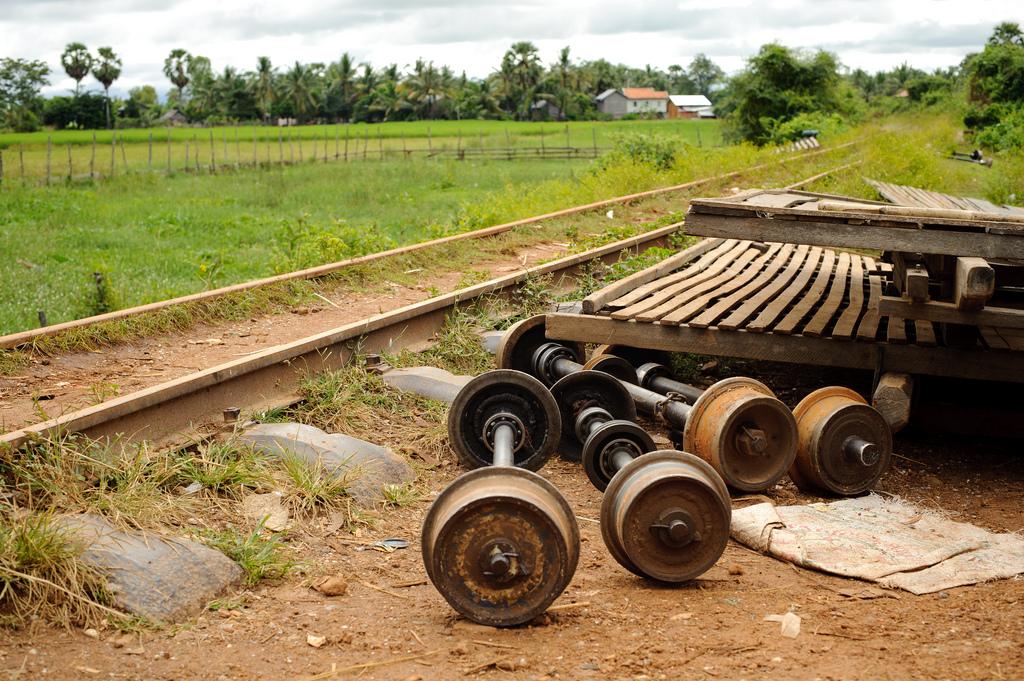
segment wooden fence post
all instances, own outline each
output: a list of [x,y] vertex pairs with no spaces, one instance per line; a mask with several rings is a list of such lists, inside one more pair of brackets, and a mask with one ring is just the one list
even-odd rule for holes
[[92,143],[90,160],[89,167],[90,180],[95,180],[95,171],[96,149],[97,143],[96,134],[94,130],[92,133]]
[[51,136],[48,135],[47,140],[46,170],[45,180],[45,184],[49,187],[51,180],[51,163],[52,141]]
[[123,134],[119,140],[121,151],[123,165],[126,171],[128,170],[128,164],[126,156],[126,152],[125,148]]
[[378,126],[378,146],[380,157],[380,161],[384,162],[384,154],[383,145],[382,130]]
[[323,162],[327,164],[329,155],[328,152],[329,135],[329,131],[326,125],[323,130],[324,134],[323,157]]
[[153,134],[151,130],[148,133],[148,170],[152,172],[153,156]]
[[240,166],[240,146],[238,128],[238,124],[239,123],[235,122],[234,127],[234,131],[236,154],[235,165],[236,171]]
[[568,123],[566,123],[565,131],[567,154],[572,155],[572,148],[570,138],[570,131]]
[[215,144],[214,139],[213,128],[211,127],[209,131],[210,151],[210,173],[216,173],[215,150]]
[[[303,140],[301,134],[296,136],[297,140],[298,154],[300,164],[304,161]],[[314,138],[314,145],[315,143],[315,136]]]
[[66,145],[67,155],[68,170],[67,181],[69,183],[72,181],[73,177],[72,147],[71,143]]
[[110,171],[110,177],[113,177],[115,173],[116,153],[116,131],[112,131],[111,146]]
[[293,134],[292,127],[289,123],[288,129],[288,133],[289,151],[290,152],[289,161],[290,163],[294,164],[294,159]]
[[428,151],[428,157],[433,156],[432,147],[432,135],[430,125],[427,129]]
[[25,170],[23,150],[23,145],[19,143],[19,155],[20,177],[22,186],[26,185],[25,184]]
[[592,127],[593,150],[593,154],[594,158],[598,158],[598,151],[596,133],[596,127]]
[[283,143],[282,136],[283,134],[280,126],[278,126],[278,131],[279,153],[279,164],[283,164]]
[[340,128],[340,124],[334,126],[335,136],[335,151],[334,158],[336,162],[339,157]]
[[3,151],[4,150],[0,149],[0,190],[4,189],[3,188],[3,172],[4,168],[3,159]]
[[463,160],[463,155],[461,142],[462,142],[461,128],[457,132],[457,160]]
[[201,171],[200,162],[200,146],[198,142],[197,135],[194,134],[192,140],[193,145],[194,149],[194,168],[197,175]]
[[187,138],[185,141],[185,160],[184,167],[186,173],[190,170],[190,146],[189,141]]
[[540,149],[540,154],[542,157],[546,155],[544,132],[542,125],[540,128],[540,140],[541,144]]
[[363,148],[362,159],[365,161],[367,157],[368,144],[369,138],[369,133],[368,129],[364,131],[364,144]]
[[345,137],[344,152],[344,161],[348,163],[349,157],[349,146],[350,130],[349,123],[346,123],[345,126],[346,133]]
[[171,136],[171,131],[169,125],[166,130],[166,138],[167,160],[167,170],[168,176],[172,171],[172,159]]

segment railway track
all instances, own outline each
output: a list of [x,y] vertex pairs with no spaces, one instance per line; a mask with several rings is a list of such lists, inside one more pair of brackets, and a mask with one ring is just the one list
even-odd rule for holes
[[[135,441],[146,440],[159,447],[189,443],[211,429],[225,409],[259,410],[286,406],[299,400],[299,385],[304,376],[344,367],[358,353],[394,352],[404,349],[414,350],[426,348],[452,312],[492,296],[507,296],[532,277],[553,277],[556,290],[570,290],[580,269],[595,262],[612,263],[623,255],[666,244],[669,237],[681,228],[681,222],[654,230],[374,316],[230,361],[0,435],[0,447],[18,448],[31,439],[72,432],[95,438],[118,436]],[[611,205],[604,202],[531,219],[531,221]],[[845,164],[801,181],[799,185],[848,168],[853,164]],[[442,240],[481,238],[478,232]],[[685,185],[690,187],[728,176],[720,176]],[[426,248],[438,242],[428,242],[407,248]],[[151,311],[146,305],[135,314]],[[681,186],[652,192],[678,190]],[[496,233],[497,227],[480,232]],[[383,253],[372,257],[388,257]]]
[[[132,317],[154,313],[177,306],[204,302],[259,288],[291,281],[316,279],[361,266],[459,242],[495,236],[525,226],[620,205],[626,205],[648,198],[687,190],[738,177],[767,168],[841,151],[856,145],[855,141],[835,146],[794,154],[784,158],[726,173],[671,186],[616,197],[472,231],[283,274],[210,290],[43,327],[0,336],[0,350],[29,347],[46,338]],[[803,182],[817,180],[818,175]]]

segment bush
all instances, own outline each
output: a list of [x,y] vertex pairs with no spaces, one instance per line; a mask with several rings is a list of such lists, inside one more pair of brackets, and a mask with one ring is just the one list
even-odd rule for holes
[[828,114],[821,112],[800,114],[787,121],[774,121],[771,134],[771,141],[778,144],[794,141],[802,137],[805,130],[817,130],[820,137],[826,137],[834,135],[847,129],[847,125],[843,118],[835,113]]
[[613,136],[613,150],[601,160],[604,166],[611,165],[626,158],[634,164],[650,166],[658,170],[669,170],[675,165],[675,157],[680,148],[680,143],[676,140],[662,135],[641,133],[626,133]]

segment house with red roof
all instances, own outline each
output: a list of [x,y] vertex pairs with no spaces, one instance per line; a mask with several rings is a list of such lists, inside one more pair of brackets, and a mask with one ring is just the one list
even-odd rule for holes
[[658,117],[664,118],[667,112],[669,100],[668,92],[658,91],[651,88],[621,88],[619,89],[609,89],[597,96],[597,104],[599,111],[617,119],[629,114]]

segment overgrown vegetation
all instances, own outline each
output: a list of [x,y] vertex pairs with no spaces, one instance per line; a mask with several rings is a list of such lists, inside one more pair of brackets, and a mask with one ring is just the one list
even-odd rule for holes
[[969,107],[964,119],[965,124],[976,132],[976,140],[981,146],[996,150],[1016,150],[1024,148],[1024,32],[1017,23],[1005,22],[997,26],[981,53],[968,56],[964,63],[964,69],[968,77],[968,97]]

